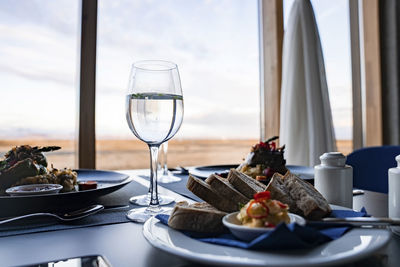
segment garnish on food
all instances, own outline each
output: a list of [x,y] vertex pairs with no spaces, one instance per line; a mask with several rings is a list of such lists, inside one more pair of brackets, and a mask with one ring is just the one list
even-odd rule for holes
[[255,145],[251,148],[251,152],[247,156],[245,160],[238,168],[238,170],[266,184],[269,182],[273,174],[277,172],[283,175],[287,172],[286,164],[286,160],[284,158],[284,152],[285,146],[277,147],[276,140],[280,137],[275,136],[263,142],[261,142]]
[[95,181],[80,181],[82,182],[78,182],[78,185],[79,191],[83,191],[88,190],[97,189],[97,182]]
[[265,192],[258,193],[254,195],[254,199],[250,200],[245,206],[241,208],[239,214],[238,212],[237,218],[241,221],[243,225],[251,227],[274,227],[281,223],[289,223],[290,219],[288,213],[289,206],[277,200],[270,199],[270,191],[263,191]]

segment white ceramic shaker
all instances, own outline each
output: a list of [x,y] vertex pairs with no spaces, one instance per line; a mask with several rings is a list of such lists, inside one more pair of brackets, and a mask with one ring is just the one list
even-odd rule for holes
[[388,207],[389,217],[394,218],[400,218],[400,155],[399,155],[395,158],[397,162],[397,167],[388,169],[388,186],[389,190],[388,201]]
[[353,170],[351,166],[345,164],[346,158],[341,152],[328,152],[320,156],[321,164],[316,166],[315,167],[314,187],[327,199],[328,203],[351,208],[353,203],[353,196],[352,192],[353,188]]

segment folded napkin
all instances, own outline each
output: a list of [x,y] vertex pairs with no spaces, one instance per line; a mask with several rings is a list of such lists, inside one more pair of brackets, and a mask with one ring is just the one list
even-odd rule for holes
[[[266,249],[270,250],[295,249],[308,249],[332,240],[339,238],[352,227],[349,225],[339,227],[329,224],[321,224],[316,227],[312,225],[301,226],[294,223],[287,225],[283,223],[276,227],[273,231],[267,232],[259,236],[250,242],[243,241],[236,238],[230,233],[217,234],[201,233],[182,231],[185,235],[198,240],[209,243],[247,249]],[[342,210],[333,210],[331,216],[336,218],[353,217],[359,217],[368,216],[368,215],[364,208],[360,211]],[[168,225],[168,221],[169,215],[161,214],[155,217],[163,224]]]

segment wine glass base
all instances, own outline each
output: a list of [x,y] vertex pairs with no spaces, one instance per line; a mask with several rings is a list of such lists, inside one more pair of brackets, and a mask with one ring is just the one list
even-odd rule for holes
[[[131,197],[129,200],[131,204],[142,206],[149,206],[150,202],[150,195],[148,194],[146,195],[142,195]],[[174,202],[175,200],[174,198],[164,195],[160,195],[160,194],[158,195],[159,205],[161,205],[161,206],[170,204]]]
[[166,175],[162,175],[157,178],[158,182],[161,183],[172,183],[181,181],[182,179],[178,177],[168,174],[164,174]]
[[168,213],[173,209],[171,208],[162,208],[158,206],[159,207],[152,207],[132,209],[128,211],[126,215],[128,219],[134,222],[143,223],[153,216],[158,215],[156,214]]

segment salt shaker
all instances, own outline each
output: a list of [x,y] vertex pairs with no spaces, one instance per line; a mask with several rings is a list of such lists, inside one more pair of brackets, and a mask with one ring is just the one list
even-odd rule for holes
[[400,218],[400,155],[399,155],[395,158],[397,162],[397,167],[388,169],[388,186],[389,190],[388,199],[388,205],[389,217],[394,218]]
[[321,165],[314,166],[315,172],[314,183],[315,187],[326,199],[328,203],[342,206],[352,208],[353,200],[352,202],[353,196],[352,192],[353,188],[353,170],[351,166],[345,164],[346,158],[341,152],[329,152],[324,154],[320,157]]

